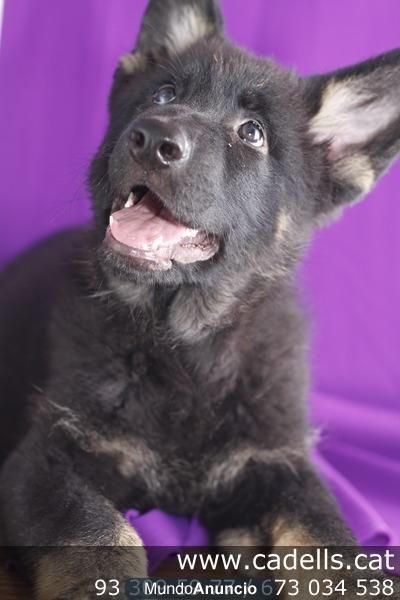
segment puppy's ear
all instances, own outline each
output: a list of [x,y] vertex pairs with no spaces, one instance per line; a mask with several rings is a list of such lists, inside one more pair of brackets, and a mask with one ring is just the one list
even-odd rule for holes
[[398,49],[362,63],[340,70],[328,75],[310,77],[306,82],[306,97],[310,112],[309,131],[314,144],[320,145],[324,153],[327,167],[324,194],[328,204],[319,208],[326,213],[335,208],[355,200],[368,192],[400,151],[400,50]]
[[150,0],[144,16],[135,50],[122,58],[121,65],[128,72],[132,72],[150,61],[175,55],[187,49],[201,39],[222,33],[223,23],[217,0]]

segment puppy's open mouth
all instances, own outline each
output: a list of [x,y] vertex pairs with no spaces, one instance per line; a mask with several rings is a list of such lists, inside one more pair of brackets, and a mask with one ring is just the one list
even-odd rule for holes
[[168,270],[172,265],[172,261],[185,264],[208,260],[218,252],[219,244],[217,238],[213,235],[201,230],[191,228],[182,223],[175,218],[157,195],[144,186],[136,186],[131,192],[125,203],[115,202],[112,209],[109,226],[106,233],[105,243],[108,247],[119,254],[139,260],[143,266],[143,261],[149,261],[149,267],[153,269]]

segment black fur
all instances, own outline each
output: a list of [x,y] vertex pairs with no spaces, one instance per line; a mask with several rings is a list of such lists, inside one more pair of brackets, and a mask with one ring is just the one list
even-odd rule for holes
[[[255,543],[280,544],[283,529],[294,543],[349,544],[354,542],[335,505],[310,464],[309,451],[313,436],[307,420],[307,338],[293,283],[294,269],[315,227],[334,216],[344,204],[359,197],[396,156],[400,147],[400,54],[398,50],[337,73],[303,80],[266,60],[255,57],[229,43],[223,35],[221,15],[215,2],[151,1],[135,52],[124,59],[116,72],[110,99],[110,126],[91,167],[90,180],[95,221],[93,229],[66,232],[50,238],[9,266],[2,275],[0,308],[1,472],[0,480],[1,528],[4,543],[25,546],[128,543],[119,511],[130,505],[144,511],[157,507],[178,515],[198,515],[219,541],[227,529],[253,532]],[[181,221],[219,237],[220,251],[206,262],[176,264],[162,272],[117,255],[102,243],[114,200],[127,197],[133,185],[148,185]],[[183,128],[193,148],[187,165],[165,169],[149,168],[132,160],[129,135],[142,116],[161,116]],[[382,124],[362,138],[352,128],[320,134],[318,115],[325,114],[329,86],[348,85],[353,102],[350,110],[344,100],[333,112],[361,113],[382,105]],[[256,119],[264,129],[269,149],[260,150],[243,143],[236,131],[240,122]],[[51,578],[40,555],[35,555],[38,598],[57,597],[45,594]],[[177,99],[164,107],[152,104],[152,93],[163,84],[175,84]],[[59,597],[76,597],[76,584],[66,582]],[[172,34],[177,22],[184,28],[185,47]],[[127,571],[129,565],[112,565],[109,570]]]

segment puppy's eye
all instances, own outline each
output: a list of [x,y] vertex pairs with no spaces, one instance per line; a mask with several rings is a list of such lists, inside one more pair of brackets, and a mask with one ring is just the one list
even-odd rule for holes
[[240,138],[244,141],[256,147],[261,147],[264,143],[264,134],[261,125],[256,121],[248,121],[239,126],[237,133]]
[[166,104],[173,101],[176,97],[176,91],[174,85],[164,85],[154,94],[152,98],[154,103],[162,105],[162,104]]

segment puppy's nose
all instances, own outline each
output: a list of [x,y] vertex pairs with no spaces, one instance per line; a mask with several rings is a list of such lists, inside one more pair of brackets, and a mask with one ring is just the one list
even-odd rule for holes
[[178,124],[173,121],[169,121],[156,118],[147,118],[136,122],[130,134],[130,150],[135,159],[139,162],[144,163],[150,162],[159,166],[169,166],[174,163],[181,163],[187,159],[189,152],[189,143],[185,134]]

